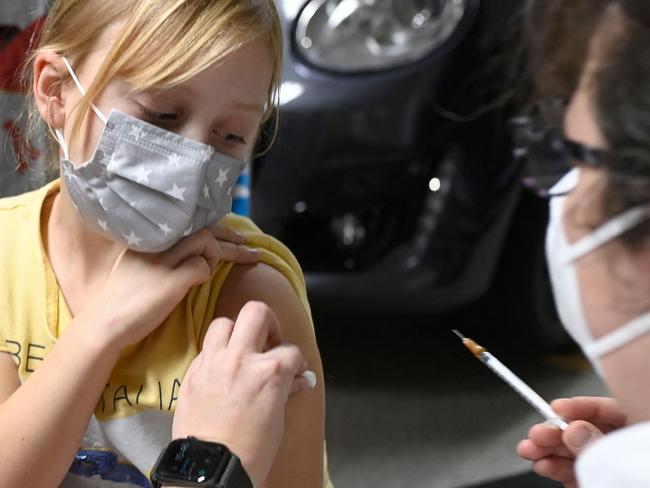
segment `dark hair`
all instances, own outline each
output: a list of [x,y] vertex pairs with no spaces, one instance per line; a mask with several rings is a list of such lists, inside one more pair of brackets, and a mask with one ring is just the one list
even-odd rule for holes
[[[535,75],[537,97],[570,97],[576,89],[588,58],[594,55],[595,67],[590,79],[594,96],[593,101],[599,127],[608,143],[611,156],[606,163],[607,184],[603,201],[604,214],[610,217],[636,205],[650,202],[650,0],[534,0],[529,3],[528,26],[532,64]],[[650,238],[650,222],[647,221],[625,236],[625,241],[631,245]]]
[[526,26],[528,41],[530,76],[533,82],[533,98],[539,99],[552,98],[560,98],[569,99],[577,88],[588,53],[589,45],[603,11],[610,0],[529,0],[526,21]]

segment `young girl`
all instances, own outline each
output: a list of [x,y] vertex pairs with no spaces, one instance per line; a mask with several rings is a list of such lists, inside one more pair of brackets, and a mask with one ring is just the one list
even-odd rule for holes
[[264,486],[288,488],[330,486],[324,464],[324,396],[322,370],[300,268],[288,250],[243,218],[228,215],[217,223],[231,204],[230,190],[245,162],[252,157],[261,124],[272,114],[278,90],[282,47],[279,20],[272,0],[59,0],[54,3],[28,69],[33,75],[33,105],[52,136],[52,159],[61,166],[62,178],[34,192],[0,201],[0,408],[1,437],[21,442],[0,445],[0,475],[7,486],[149,486],[146,478],[160,452],[172,438],[172,420],[185,371],[200,351],[209,324],[216,317],[236,318],[243,305],[252,299],[266,302],[279,318],[284,338],[300,347],[310,369],[316,372],[318,388],[292,397],[287,404],[283,442]]

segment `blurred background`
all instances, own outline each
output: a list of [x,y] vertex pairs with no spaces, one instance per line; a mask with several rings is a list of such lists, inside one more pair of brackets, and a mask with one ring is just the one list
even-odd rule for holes
[[[285,60],[278,127],[267,126],[260,148],[275,138],[272,148],[252,162],[236,188],[234,211],[250,216],[266,232],[278,237],[294,251],[305,272],[326,373],[328,393],[328,442],[331,474],[337,487],[511,487],[558,486],[527,474],[531,466],[516,457],[515,446],[539,417],[527,404],[469,354],[450,330],[455,327],[484,345],[548,399],[574,394],[605,394],[604,388],[562,330],[553,307],[544,260],[547,203],[521,187],[519,166],[513,152],[508,121],[524,109],[529,91],[523,25],[524,0],[277,0],[285,32]],[[18,151],[25,129],[19,116],[24,102],[16,74],[47,9],[47,0],[0,1],[0,196],[13,195],[45,183],[42,153],[38,139],[28,151]]]

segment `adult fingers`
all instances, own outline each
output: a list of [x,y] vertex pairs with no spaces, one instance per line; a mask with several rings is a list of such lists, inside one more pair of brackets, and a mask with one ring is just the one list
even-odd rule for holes
[[517,455],[523,459],[531,461],[535,461],[552,454],[554,448],[543,448],[537,445],[529,439],[524,439],[519,442],[516,448]]
[[211,322],[204,337],[202,350],[214,351],[226,349],[227,348],[235,326],[234,322],[226,318],[217,318]]
[[293,383],[299,375],[304,380],[310,381],[308,376],[301,376],[306,370],[306,363],[300,349],[294,345],[286,343],[277,346],[263,354],[263,366],[269,378],[274,378],[276,384],[286,385],[288,394],[290,391]]
[[281,343],[281,337],[278,319],[273,311],[265,304],[261,302],[252,301],[245,304],[242,308],[237,318],[236,323],[230,342],[230,347],[235,351],[241,355],[266,351],[270,347],[276,346]]
[[535,444],[541,447],[549,447],[554,448],[562,445],[562,431],[558,428],[544,423],[542,424],[537,424],[531,427],[529,431],[528,436]]
[[312,373],[310,372],[306,372],[298,376],[294,377],[289,393],[289,396],[297,394],[303,391],[309,390],[315,388],[316,385],[315,380],[310,379],[305,373]]
[[560,457],[547,457],[533,463],[533,471],[541,476],[546,477],[565,484],[565,486],[570,486],[576,482],[574,469],[575,461],[573,460]]
[[562,440],[569,450],[576,456],[592,443],[603,436],[602,432],[589,422],[579,420],[570,423],[566,430],[562,433]]
[[568,399],[559,399],[552,402],[552,408],[560,415],[569,420],[586,420],[594,424],[603,424],[612,428],[617,428],[626,424],[626,417],[622,410],[618,401],[612,398],[602,397],[575,397]]
[[570,459],[574,459],[576,457],[564,445],[553,447],[544,447],[540,446],[530,439],[523,439],[517,446],[517,453],[521,458],[532,461],[536,461],[546,457],[553,456],[562,457]]

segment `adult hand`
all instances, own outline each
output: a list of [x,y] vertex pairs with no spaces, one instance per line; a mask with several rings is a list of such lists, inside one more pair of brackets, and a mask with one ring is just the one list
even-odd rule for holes
[[284,425],[284,410],[288,397],[310,387],[306,379],[300,376],[307,367],[299,348],[281,342],[277,318],[268,306],[260,302],[249,302],[242,309],[235,323],[227,319],[216,319],[211,325],[205,337],[202,351],[189,367],[180,388],[173,424],[173,438],[183,438],[191,435],[200,439],[224,444],[239,457],[255,486],[260,486],[268,474],[282,440]]
[[246,247],[244,236],[225,226],[219,225],[199,231],[183,239],[167,251],[160,253],[142,253],[127,249],[118,257],[106,282],[102,288],[80,312],[85,318],[84,323],[98,324],[97,334],[119,351],[128,345],[139,342],[161,324],[188,292],[190,288],[208,280],[221,261],[230,261],[238,263],[256,263],[259,259],[259,251]]
[[563,483],[566,488],[578,488],[574,468],[576,457],[589,445],[604,434],[625,426],[626,422],[626,417],[617,401],[611,398],[597,397],[577,397],[569,399],[561,399],[553,401],[551,405],[554,411],[570,422],[566,430],[562,431],[558,428],[545,423],[533,426],[529,432],[529,437],[518,444],[517,451],[520,457],[533,461],[533,469],[537,474]]

